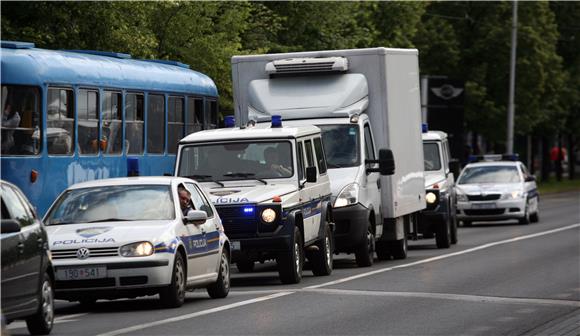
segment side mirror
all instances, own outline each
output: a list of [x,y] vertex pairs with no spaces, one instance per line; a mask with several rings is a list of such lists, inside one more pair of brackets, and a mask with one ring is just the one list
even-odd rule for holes
[[461,166],[459,160],[455,159],[453,159],[449,161],[449,166],[450,170],[454,177],[454,179],[456,182],[459,175],[461,170]]
[[19,223],[17,220],[13,219],[2,219],[1,222],[1,230],[0,230],[2,234],[7,233],[13,233],[20,232],[21,228]]
[[395,163],[393,154],[391,150],[387,149],[380,149],[379,152],[379,173],[382,175],[393,175],[395,172]]
[[190,210],[187,214],[186,218],[185,219],[186,224],[190,224],[199,225],[204,224],[207,220],[207,214],[205,211],[197,210]]
[[317,182],[317,171],[316,167],[312,166],[306,168],[306,182],[310,183],[314,183]]
[[527,175],[525,179],[526,182],[534,182],[536,181],[536,177],[533,175]]

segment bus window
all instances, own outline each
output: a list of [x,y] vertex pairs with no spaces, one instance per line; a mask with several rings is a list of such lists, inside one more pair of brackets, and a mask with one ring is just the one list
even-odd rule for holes
[[217,128],[218,124],[218,118],[217,101],[212,100],[208,100],[208,104],[207,102],[206,106],[208,109],[207,119],[209,123],[208,125],[208,129],[212,129]]
[[131,93],[127,93],[126,97],[125,110],[126,115],[125,138],[126,136],[125,149],[126,153],[131,154],[142,154],[144,151],[144,98],[143,94]]
[[99,109],[98,102],[98,91],[94,90],[80,89],[78,93],[77,113],[78,117],[78,136],[79,154],[86,154],[95,155],[99,153],[99,117],[98,113]]
[[122,103],[122,95],[118,92],[105,91],[104,96],[102,114],[102,124],[101,147],[104,152],[108,154],[120,154],[122,151],[123,140],[122,127],[122,115],[120,107]]
[[148,97],[147,126],[147,152],[160,154],[164,152],[165,127],[164,106],[164,96],[151,94]]
[[40,93],[38,88],[23,86],[10,86],[2,85],[2,109],[3,113],[1,127],[1,155],[35,155],[40,153],[40,142],[42,138],[40,128]]
[[195,99],[191,97],[188,97],[188,108],[186,122],[186,134],[190,134],[202,130],[203,120],[203,99]]
[[74,112],[73,91],[69,89],[55,88],[48,88],[47,111],[47,146],[49,154],[67,155],[72,154],[74,149],[73,145],[74,135]]
[[184,99],[180,97],[169,97],[168,100],[168,153],[177,153],[177,145],[179,141],[184,135]]

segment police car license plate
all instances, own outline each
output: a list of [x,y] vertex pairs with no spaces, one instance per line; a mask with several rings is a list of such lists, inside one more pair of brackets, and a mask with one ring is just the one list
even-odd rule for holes
[[472,208],[475,209],[491,209],[496,208],[496,204],[494,203],[483,203],[479,204],[472,204]]
[[67,268],[61,268],[57,269],[56,276],[57,280],[79,280],[94,279],[105,278],[107,271],[105,266],[97,266],[93,267],[89,267]]
[[232,244],[232,250],[239,250],[241,249],[241,245],[239,241],[233,241],[231,242]]

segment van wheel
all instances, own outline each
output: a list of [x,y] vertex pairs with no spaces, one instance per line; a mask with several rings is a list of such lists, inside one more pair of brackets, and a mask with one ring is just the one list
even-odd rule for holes
[[450,218],[448,217],[447,221],[442,221],[438,224],[437,231],[435,235],[437,248],[448,248],[450,247],[451,235],[451,223],[452,225]]
[[162,306],[169,308],[176,308],[182,306],[184,302],[185,298],[185,284],[186,278],[184,262],[181,253],[178,252],[176,255],[174,264],[172,280],[170,285],[162,289],[159,294]]
[[312,271],[315,276],[324,276],[332,274],[333,264],[333,254],[332,233],[330,228],[328,224],[325,224],[324,235],[322,239],[316,244],[318,247],[318,251],[313,251],[310,255],[309,260],[311,263]]
[[450,234],[451,241],[450,239],[451,244],[457,244],[458,240],[458,234],[457,236],[458,228],[458,223],[457,219],[455,215],[450,214],[451,230]]
[[294,229],[293,242],[290,250],[279,254],[277,258],[278,270],[281,281],[285,284],[295,284],[301,281],[304,262],[304,254],[302,238],[299,230],[296,226]]
[[359,267],[367,267],[372,266],[374,261],[375,243],[375,238],[371,230],[370,225],[367,229],[367,231],[364,243],[355,250],[355,256],[356,262]]
[[220,298],[224,298],[228,295],[230,288],[230,267],[228,253],[224,250],[222,253],[220,260],[220,264],[218,276],[216,282],[212,284],[207,287],[207,291],[210,297],[215,299]]
[[40,304],[36,313],[32,316],[26,319],[26,325],[31,335],[46,335],[50,333],[54,323],[54,295],[51,277],[46,273],[44,273],[41,289],[40,298]]

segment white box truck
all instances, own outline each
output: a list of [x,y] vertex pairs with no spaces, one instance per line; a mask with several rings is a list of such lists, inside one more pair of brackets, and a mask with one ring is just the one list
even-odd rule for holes
[[[287,125],[315,125],[321,128],[331,184],[334,220],[336,224],[335,237],[335,253],[354,253],[358,266],[370,266],[373,262],[375,250],[379,259],[407,258],[407,237],[416,226],[417,215],[425,206],[425,194],[419,84],[418,51],[413,49],[369,48],[361,49],[236,56],[232,57],[232,66],[236,120],[239,125],[255,122],[270,121],[272,115],[280,115]],[[394,175],[387,167],[391,152],[395,162]]]

